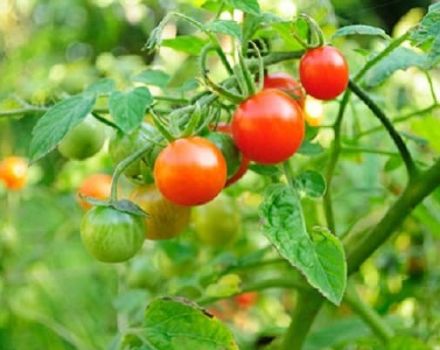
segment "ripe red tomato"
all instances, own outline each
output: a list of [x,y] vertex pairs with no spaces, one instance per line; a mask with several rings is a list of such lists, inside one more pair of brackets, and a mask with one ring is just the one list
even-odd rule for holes
[[232,122],[232,130],[234,141],[246,158],[264,164],[273,164],[281,162],[292,156],[302,143],[305,128],[303,115],[301,109],[297,103],[285,93],[276,89],[266,89],[252,96],[245,101],[241,103],[235,112]]
[[234,300],[240,308],[246,309],[254,305],[259,295],[255,292],[246,292],[241,294],[234,297]]
[[348,84],[349,78],[349,72],[348,65],[344,57],[338,49],[328,46],[322,46],[308,51],[302,56],[300,63],[300,79],[303,86],[308,94],[318,99],[325,100],[329,100],[335,98],[345,90]]
[[[235,173],[227,179],[225,187],[227,187],[233,184],[243,177],[246,172],[247,172],[249,165],[250,161],[246,157],[242,155],[241,160],[240,166],[239,167]],[[227,134],[232,135],[231,125],[223,122],[220,122],[217,126],[216,130]]]
[[10,190],[20,190],[25,186],[27,177],[28,167],[27,161],[23,158],[19,157],[11,156],[5,158],[0,164],[0,180],[4,182],[5,187]]
[[86,210],[91,208],[92,205],[87,202],[80,197],[81,196],[91,197],[100,200],[104,200],[110,197],[112,180],[112,176],[105,174],[94,174],[84,180],[81,185],[78,191],[78,200],[81,207]]
[[282,72],[278,72],[274,73],[266,74],[264,81],[264,89],[275,88],[273,89],[278,89],[282,90],[287,93],[298,102],[301,107],[305,107],[304,106],[306,95],[300,83],[293,78],[289,74]]
[[179,139],[171,143],[161,152],[156,160],[154,168],[154,175],[157,187],[164,196],[169,200],[177,204],[189,206],[203,204],[215,198],[225,186],[227,174],[227,167],[226,162],[220,150],[209,140],[197,136]]

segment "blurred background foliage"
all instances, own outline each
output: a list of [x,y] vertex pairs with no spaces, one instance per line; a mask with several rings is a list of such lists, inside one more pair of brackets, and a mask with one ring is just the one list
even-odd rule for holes
[[[135,324],[141,320],[145,305],[154,295],[179,294],[197,299],[201,294],[200,281],[210,284],[209,278],[223,267],[268,245],[260,231],[255,212],[266,180],[251,172],[228,192],[239,201],[243,222],[241,236],[233,246],[218,250],[199,246],[191,227],[178,239],[161,243],[145,243],[144,252],[128,263],[116,267],[98,263],[87,255],[80,241],[78,231],[81,214],[74,193],[84,177],[96,172],[111,172],[112,166],[105,149],[96,156],[84,162],[66,161],[56,152],[31,168],[30,185],[21,193],[0,192],[0,349],[11,350],[105,349],[117,342],[116,332],[126,323]],[[1,0],[0,5],[0,110],[19,106],[16,96],[35,105],[49,105],[66,95],[77,93],[90,83],[102,77],[113,78],[121,88],[150,63],[170,73],[174,88],[197,74],[197,63],[194,57],[165,48],[155,56],[148,56],[141,50],[150,33],[167,11],[176,9],[204,21],[213,15],[204,8],[205,0]],[[440,263],[438,254],[440,229],[440,190],[419,207],[400,230],[400,234],[363,266],[357,278],[362,284],[361,294],[398,329],[421,338],[425,344],[440,346]],[[391,152],[392,146],[381,131],[364,133],[378,125],[365,108],[354,100],[350,105],[344,128],[344,155],[334,183],[334,199],[338,231],[365,230],[372,226],[403,188],[404,173],[400,158]],[[304,11],[317,18],[329,39],[338,26],[359,23],[381,26],[391,35],[401,34],[422,17],[431,1],[425,0],[332,0],[260,0],[262,8],[288,18]],[[289,323],[288,312],[295,304],[295,296],[277,289],[258,294],[255,308],[238,307],[230,300],[220,302],[211,309],[232,326],[243,349],[257,349]],[[424,71],[411,69],[394,75],[390,81],[372,90],[371,94],[391,116],[401,116],[433,105],[432,91],[439,95],[439,71],[432,72],[432,86]],[[307,345],[307,349],[382,349],[381,345],[362,322],[345,307],[336,310],[328,306],[321,316]],[[431,108],[398,125],[420,165],[428,163],[440,152],[439,111]],[[24,117],[0,118],[0,153],[2,157],[12,154],[26,156],[32,127],[40,114],[30,113]],[[381,47],[379,39],[354,37],[333,42],[347,55],[353,72],[362,64],[369,53]],[[283,277],[286,265],[262,267],[256,273],[236,272],[243,285],[267,278]],[[322,208],[316,201],[304,200],[308,222],[324,223]],[[297,169],[312,168],[322,171],[324,153],[314,157],[297,156]],[[323,105],[324,126],[334,121],[338,105],[336,101]],[[193,30],[180,22],[167,26],[166,37],[189,33]],[[331,141],[331,133],[322,126],[318,139],[325,149]],[[287,71],[295,75],[296,68],[289,62],[270,69]],[[370,152],[372,148],[387,151],[380,155]],[[223,281],[227,288],[237,288],[229,281]],[[265,257],[277,257],[272,251]]]

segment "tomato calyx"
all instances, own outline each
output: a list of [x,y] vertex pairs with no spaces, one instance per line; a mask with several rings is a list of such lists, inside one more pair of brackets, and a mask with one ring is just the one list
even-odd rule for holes
[[97,199],[93,197],[83,195],[79,192],[79,197],[83,200],[90,204],[94,207],[110,207],[120,212],[130,214],[136,216],[148,217],[148,214],[144,211],[135,203],[129,200],[124,199],[115,201],[103,200]]

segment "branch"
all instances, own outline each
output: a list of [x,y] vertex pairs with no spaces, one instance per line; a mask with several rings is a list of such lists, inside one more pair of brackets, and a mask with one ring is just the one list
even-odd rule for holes
[[401,136],[396,130],[391,122],[385,114],[369,96],[357,85],[352,81],[349,82],[349,87],[369,108],[380,121],[383,125],[391,137],[400,153],[403,160],[407,169],[408,175],[412,178],[415,174],[417,170],[413,160],[409,151]]
[[336,234],[336,230],[333,211],[331,193],[331,186],[336,166],[341,150],[341,130],[343,117],[350,98],[350,91],[346,90],[343,96],[338,113],[338,115],[334,125],[334,137],[333,146],[331,151],[329,163],[327,167],[326,178],[327,186],[328,190],[325,192],[324,199],[324,209],[327,223],[328,227],[333,234]]
[[394,335],[394,331],[382,319],[378,313],[361,299],[358,294],[354,287],[348,286],[344,299],[344,300],[350,307],[353,311],[357,313],[379,338],[381,338],[385,343],[389,342]]
[[291,322],[284,337],[281,349],[284,350],[301,350],[310,328],[325,299],[315,290],[310,289],[299,293],[296,303]]
[[440,185],[440,159],[435,164],[426,171],[414,177],[413,181],[408,184],[401,196],[387,212],[382,219],[369,234],[364,234],[361,236],[355,233],[348,235],[344,242],[346,249],[348,268],[350,274],[358,270],[360,266],[379,246],[385,242],[417,205]]
[[[412,118],[412,117],[419,116],[426,114],[433,111],[438,108],[440,108],[440,104],[436,103],[423,109],[414,111],[402,116],[398,117],[392,119],[393,124],[395,124],[400,123]],[[382,125],[375,127],[372,128],[359,133],[356,138],[360,138],[373,133],[384,130],[383,129]]]
[[[348,270],[349,275],[355,273],[363,262],[373,254],[377,248],[383,244],[417,205],[440,185],[440,159],[426,171],[415,176],[413,180],[409,182],[405,190],[401,196],[387,212],[383,218],[370,233],[360,235],[355,233],[347,236],[343,243],[346,251]],[[305,299],[294,312],[291,323],[285,337],[285,350],[290,349],[300,349],[312,324],[314,319],[318,313],[324,299],[318,292],[313,291],[304,296]],[[294,343],[296,347],[292,347]]]
[[[308,286],[304,283],[293,279],[279,278],[272,278],[274,279],[269,279],[252,283],[245,286],[239,291],[226,297],[226,298],[230,298],[247,292],[255,291],[259,291],[272,288],[281,288],[303,290],[308,290]],[[218,297],[203,297],[196,302],[201,305],[206,305],[214,303],[217,301],[225,299],[225,297],[220,296]]]

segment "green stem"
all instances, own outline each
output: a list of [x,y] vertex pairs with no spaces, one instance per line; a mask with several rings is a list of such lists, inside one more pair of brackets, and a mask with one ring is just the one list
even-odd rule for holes
[[208,44],[203,49],[200,56],[200,63],[202,76],[205,83],[215,93],[228,99],[234,103],[239,103],[243,100],[242,96],[235,94],[230,91],[225,87],[220,84],[216,83],[209,78],[209,71],[206,64],[207,59],[209,52],[216,49],[212,45]]
[[339,157],[341,150],[341,136],[342,120],[350,98],[350,91],[346,90],[343,96],[338,113],[337,118],[334,125],[334,137],[333,146],[331,150],[330,159],[327,168],[326,174],[327,190],[324,196],[324,210],[328,227],[332,233],[336,234],[336,227],[335,223],[332,203],[331,190],[331,186],[335,170]]
[[435,90],[434,85],[432,78],[429,73],[430,72],[424,71],[425,75],[427,78],[428,83],[430,88],[431,95],[433,100],[433,104],[437,104],[438,102],[438,101]]
[[357,85],[353,81],[349,81],[349,88],[361,99],[380,121],[383,125],[389,134],[396,146],[400,153],[408,172],[409,177],[412,178],[416,174],[417,170],[415,164],[407,147],[400,135],[396,130],[391,122],[385,114],[369,96]]
[[340,150],[343,152],[352,153],[365,153],[381,155],[388,156],[399,156],[400,154],[398,153],[389,151],[381,150],[367,148],[357,147],[344,147]]
[[143,156],[147,151],[151,149],[151,144],[148,142],[139,149],[134,153],[133,153],[118,164],[115,169],[113,175],[111,190],[111,202],[117,201],[118,195],[118,183],[120,177],[124,171],[129,165],[137,160]]
[[[411,112],[405,115],[398,117],[392,119],[393,124],[401,123],[410,119],[416,116],[420,116],[428,113],[438,108],[440,108],[440,104],[435,103],[423,109]],[[382,125],[375,127],[362,132],[357,135],[357,138],[361,138],[368,135],[379,131],[383,131],[384,130]]]
[[379,62],[385,57],[392,51],[398,47],[405,41],[408,39],[411,33],[412,32],[408,31],[405,34],[391,41],[387,47],[376,56],[367,62],[364,66],[356,75],[353,80],[356,82],[360,80],[371,68]]
[[346,252],[349,274],[357,271],[360,265],[382,244],[388,239],[395,230],[417,205],[440,185],[440,159],[433,166],[426,171],[415,176],[413,180],[409,183],[400,197],[392,206],[381,220],[369,234],[364,234],[361,236],[355,233],[348,235],[344,241]]
[[[355,234],[349,234],[344,241],[344,245],[347,257],[348,273],[350,275],[356,272],[362,263],[373,254],[375,250],[385,242],[417,205],[440,185],[440,159],[433,166],[426,171],[417,175],[412,182],[409,182],[406,189],[402,195],[388,211],[383,218],[370,233]],[[295,309],[291,323],[284,339],[284,350],[291,350],[300,349],[313,322],[314,317],[316,316],[324,299],[318,292],[312,291],[303,296],[302,302],[297,309]]]
[[159,116],[155,113],[153,109],[150,109],[150,113],[152,117],[154,123],[156,127],[164,138],[169,142],[173,142],[175,138],[174,137],[163,124]]
[[[331,232],[336,232],[331,193],[331,186],[337,163],[339,159],[341,145],[340,144],[340,137],[343,118],[350,96],[350,90],[346,90],[342,98],[337,118],[334,127],[334,140],[329,163],[326,174],[327,186],[328,189],[324,197],[324,208],[327,224]],[[352,81],[356,82],[363,78],[366,73],[381,60],[398,47],[409,37],[409,32],[394,40],[379,54],[367,62],[364,66],[356,75]]]
[[389,342],[394,335],[394,331],[389,327],[387,323],[383,321],[379,314],[371,307],[360,298],[354,286],[348,286],[344,299],[345,302],[349,305],[352,310],[358,314],[367,325],[371,328],[374,333],[386,343]]
[[110,127],[119,131],[121,131],[121,130],[116,124],[109,120],[101,116],[96,112],[91,112],[92,116],[104,124],[105,124]]
[[[286,279],[285,277],[281,278],[276,278],[259,281],[254,282],[249,284],[245,286],[238,292],[226,297],[228,298],[247,292],[255,291],[259,291],[274,288],[281,288],[303,290],[308,290],[307,285],[298,281]],[[203,297],[196,302],[201,305],[208,305],[224,299],[225,297]]]
[[18,109],[2,111],[0,111],[0,117],[12,117],[17,116],[28,113],[35,112],[45,112],[49,109],[45,107],[29,106],[30,107],[26,107]]
[[324,301],[324,300],[318,292],[314,290],[306,290],[298,293],[296,305],[293,313],[291,322],[284,336],[281,348],[281,350],[301,350],[310,328]]

